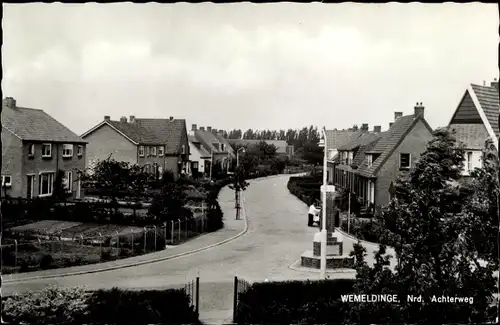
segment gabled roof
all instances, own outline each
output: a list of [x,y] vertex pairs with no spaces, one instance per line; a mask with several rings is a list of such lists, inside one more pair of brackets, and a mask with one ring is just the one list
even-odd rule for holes
[[376,133],[368,132],[370,133],[361,133],[357,136],[352,137],[352,138],[337,150],[342,151],[348,151],[353,150],[359,147],[370,143],[379,139],[380,138],[380,134]]
[[182,133],[185,132],[185,128],[186,124],[184,119],[142,119],[136,118],[134,122],[126,122],[110,120],[104,120],[96,126],[83,134],[82,137],[86,137],[90,134],[104,125],[107,125],[122,135],[136,145],[166,145],[166,149],[165,154],[177,154],[180,149],[180,144],[182,137]]
[[218,149],[212,144],[215,143],[221,143],[215,136],[211,131],[201,130],[196,130],[195,133],[196,138],[198,139],[208,152],[219,153],[223,153],[220,149],[220,144]]
[[367,167],[366,154],[368,152],[374,148],[377,143],[380,139],[380,137],[377,138],[377,139],[369,143],[361,145],[359,148],[357,153],[353,160],[353,165],[357,166],[359,170]]
[[327,150],[331,150],[338,149],[344,145],[351,140],[360,136],[362,133],[361,131],[345,130],[326,130],[327,143]]
[[174,154],[178,153],[181,149],[181,142],[183,134],[186,130],[186,123],[185,119],[172,119],[174,120],[166,119],[142,118],[140,119],[136,119],[136,123],[142,127],[151,131],[153,137],[160,140],[162,144],[166,144],[166,154]]
[[[211,157],[211,154],[202,146],[200,142],[196,137],[192,135],[188,135],[188,141],[192,143],[194,147],[198,152],[202,158]],[[198,146],[195,144],[199,144],[199,146]]]
[[382,133],[380,138],[371,150],[366,151],[366,153],[373,154],[379,154],[378,158],[374,161],[370,167],[358,169],[360,175],[367,177],[375,177],[380,168],[392,154],[397,147],[418,122],[421,120],[431,133],[433,131],[426,121],[421,115],[414,117],[414,115],[409,115],[398,118],[390,128],[388,131]]
[[51,116],[42,110],[22,107],[15,107],[13,108],[2,104],[2,108],[1,121],[4,128],[23,140],[32,141],[45,141],[67,143],[88,143]]
[[[499,127],[498,122],[500,110],[499,94],[498,90],[494,87],[481,86],[473,84],[471,84],[471,88],[477,99],[479,103],[478,109],[481,109],[494,132],[497,139],[499,135]],[[473,99],[474,102],[474,96]]]
[[218,135],[215,135],[215,136],[219,141],[219,142],[224,144],[225,146],[226,151],[232,156],[234,156],[234,151],[231,145],[227,139],[222,136]]

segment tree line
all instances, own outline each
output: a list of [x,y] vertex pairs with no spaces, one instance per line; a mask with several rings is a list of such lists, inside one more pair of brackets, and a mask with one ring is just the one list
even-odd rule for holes
[[300,129],[294,129],[290,128],[287,130],[283,129],[277,130],[266,130],[250,129],[243,131],[240,129],[234,129],[227,131],[223,131],[225,137],[229,139],[237,139],[260,140],[285,140],[288,144],[293,145],[298,149],[307,143],[317,143],[321,137],[321,132],[317,126],[312,125],[308,127],[306,126]]

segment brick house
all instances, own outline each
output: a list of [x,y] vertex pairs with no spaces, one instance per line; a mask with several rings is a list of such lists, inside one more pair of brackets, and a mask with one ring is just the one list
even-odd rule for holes
[[450,120],[449,127],[455,130],[457,138],[465,147],[465,158],[463,175],[468,176],[471,170],[482,167],[482,163],[481,159],[486,139],[491,138],[498,149],[498,137],[499,133],[498,126],[498,116],[500,107],[499,98],[498,82],[496,79],[488,86],[482,86],[471,84],[466,90],[463,96]]
[[3,188],[2,192],[12,197],[30,198],[51,196],[54,190],[54,182],[56,178],[56,173],[60,170],[66,173],[63,182],[71,199],[81,197],[81,187],[76,173],[86,168],[86,142],[80,137],[42,110],[22,107],[17,106],[15,98],[8,97],[3,100],[1,120],[2,124],[2,182]]
[[209,153],[211,158],[205,166],[205,172],[208,172],[210,169],[210,164],[212,161],[214,165],[218,164],[219,168],[226,170],[228,169],[231,163],[232,159],[234,159],[235,155],[232,148],[228,143],[223,137],[223,132],[212,128],[211,126],[197,128],[197,124],[192,124],[190,135],[194,136],[208,153]]
[[333,182],[335,186],[348,190],[356,196],[361,205],[363,211],[370,211],[375,214],[381,213],[379,208],[388,204],[390,200],[393,182],[403,173],[408,171],[418,160],[421,154],[425,151],[427,143],[432,139],[432,130],[424,116],[424,107],[418,102],[412,115],[403,116],[403,112],[395,112],[394,122],[390,123],[388,131],[382,132],[377,126],[372,133],[365,129],[361,135],[339,148],[333,171]]
[[174,177],[178,177],[182,171],[186,169],[186,165],[189,160],[189,143],[186,128],[186,123],[184,119],[175,119],[171,117],[167,119],[154,119],[136,118],[131,115],[128,121],[126,117],[121,117],[119,121],[111,120],[109,116],[105,116],[103,121],[82,135],[82,138],[88,142],[87,149],[87,158],[89,166],[94,161],[106,159],[111,156],[115,160],[143,166],[146,172],[154,173],[159,178],[165,170],[169,170],[174,173]]

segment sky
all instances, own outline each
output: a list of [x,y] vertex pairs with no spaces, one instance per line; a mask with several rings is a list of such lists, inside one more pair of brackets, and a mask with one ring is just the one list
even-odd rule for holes
[[300,128],[307,125],[342,129],[358,124],[381,125],[384,131],[398,110],[411,115],[416,102],[424,102],[426,119],[432,127],[446,126],[470,83],[489,84],[498,74],[499,17],[497,5],[480,3],[410,4],[323,4],[319,3],[229,4],[202,3],[150,4],[59,4],[32,3],[17,5],[3,3],[2,96],[15,97],[19,106],[43,109],[77,134],[81,134],[102,121],[105,114],[116,120],[123,116],[134,115],[141,118],[185,118],[190,129],[192,124],[220,129],[277,129]]

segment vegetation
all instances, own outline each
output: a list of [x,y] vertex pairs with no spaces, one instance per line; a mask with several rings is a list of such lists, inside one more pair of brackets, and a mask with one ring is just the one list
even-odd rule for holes
[[32,292],[21,296],[2,298],[2,313],[4,321],[12,323],[47,324],[119,324],[123,323],[132,324],[152,324],[161,323],[184,324],[199,324],[198,316],[190,303],[190,299],[184,290],[142,291],[128,291],[119,289],[103,290],[90,292],[81,287],[71,288],[64,288],[50,287],[39,291]]
[[320,188],[322,184],[322,175],[310,175],[312,176],[290,177],[288,182],[287,187],[290,193],[294,195],[306,204],[309,205],[320,199]]

